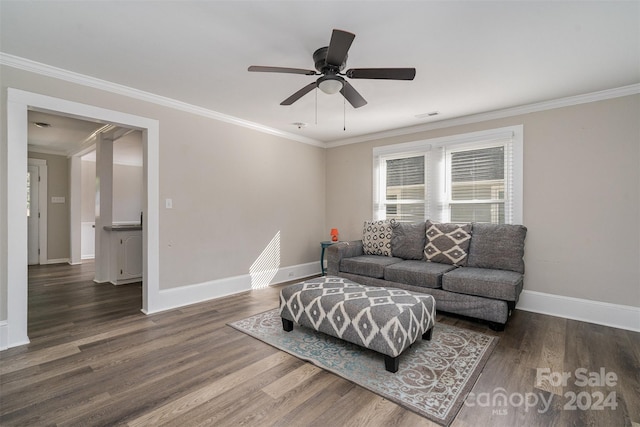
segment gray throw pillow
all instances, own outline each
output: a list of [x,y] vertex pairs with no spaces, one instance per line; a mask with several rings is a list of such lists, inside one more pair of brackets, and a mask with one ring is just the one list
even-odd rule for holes
[[425,222],[417,223],[404,223],[396,222],[392,228],[391,246],[392,256],[402,258],[408,260],[424,260],[424,250],[426,243],[426,226]]
[[473,237],[470,245],[468,263],[468,267],[488,268],[506,270],[517,272],[524,274],[525,267],[523,258],[524,254],[524,247],[527,228],[521,225],[499,224],[473,223]]
[[426,226],[426,245],[424,249],[424,253],[428,261],[459,266],[466,266],[472,228],[471,224],[436,223],[427,219]]

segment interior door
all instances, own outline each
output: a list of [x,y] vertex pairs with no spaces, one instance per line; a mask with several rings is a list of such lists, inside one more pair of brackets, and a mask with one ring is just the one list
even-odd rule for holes
[[39,170],[38,166],[29,165],[27,175],[27,200],[28,234],[28,265],[39,264]]

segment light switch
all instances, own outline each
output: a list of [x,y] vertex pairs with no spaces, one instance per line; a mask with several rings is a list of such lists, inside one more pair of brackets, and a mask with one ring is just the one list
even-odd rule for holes
[[166,199],[165,200],[165,207],[168,209],[172,209],[172,199],[168,198]]
[[64,204],[65,202],[65,197],[55,196],[53,197],[51,197],[51,203],[54,204]]

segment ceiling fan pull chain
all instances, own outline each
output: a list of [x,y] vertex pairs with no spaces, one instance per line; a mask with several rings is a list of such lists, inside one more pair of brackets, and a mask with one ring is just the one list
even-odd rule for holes
[[343,131],[346,131],[346,98],[343,98]]
[[316,86],[315,95],[315,125],[319,124],[318,123],[318,119],[317,121],[318,115],[318,90]]

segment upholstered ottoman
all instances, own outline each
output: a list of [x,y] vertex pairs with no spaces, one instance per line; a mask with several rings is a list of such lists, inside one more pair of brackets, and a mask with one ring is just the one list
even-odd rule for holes
[[295,323],[381,353],[385,356],[385,366],[388,372],[397,372],[399,365],[399,355],[420,337],[430,341],[435,319],[435,301],[432,296],[393,288],[367,287],[344,278],[325,276],[284,287],[280,294],[280,313],[285,331],[291,331]]

